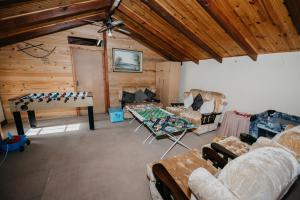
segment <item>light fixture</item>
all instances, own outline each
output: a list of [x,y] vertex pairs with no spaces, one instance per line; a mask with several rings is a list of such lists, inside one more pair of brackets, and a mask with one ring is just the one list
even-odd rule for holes
[[96,46],[101,46],[102,40],[98,39]]
[[111,37],[112,37],[112,30],[110,29],[108,29],[108,36]]

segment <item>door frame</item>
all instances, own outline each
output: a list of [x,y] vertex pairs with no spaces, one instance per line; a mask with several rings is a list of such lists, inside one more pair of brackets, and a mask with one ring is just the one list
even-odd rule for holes
[[[73,49],[77,49],[95,51],[99,51],[103,58],[102,61],[103,74],[104,92],[104,97],[105,101],[104,102],[105,110],[107,113],[109,104],[107,103],[109,100],[108,87],[109,89],[108,81],[106,80],[108,76],[108,70],[105,65],[105,54],[104,49],[98,47],[94,47],[78,45],[69,45],[70,51],[71,61],[72,69],[72,73],[74,90],[77,92],[78,92],[77,83],[77,78],[75,66],[74,61]],[[79,108],[76,109],[77,115],[78,117],[80,113],[79,111]]]

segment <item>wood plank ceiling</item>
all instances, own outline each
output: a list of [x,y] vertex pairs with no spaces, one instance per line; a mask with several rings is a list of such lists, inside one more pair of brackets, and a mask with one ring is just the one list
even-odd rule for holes
[[[180,61],[191,60],[195,62],[202,59],[213,58],[220,62],[225,57],[248,55],[251,59],[256,60],[258,54],[281,52],[296,51],[300,51],[300,36],[298,35],[287,10],[282,0],[192,0],[123,0],[115,15],[116,18],[124,20],[126,29],[132,32],[132,37],[147,42],[171,59]],[[173,58],[176,53],[181,55],[177,55]]]
[[102,20],[106,18],[108,10],[112,4],[112,0],[63,0],[31,0],[27,1],[24,1],[17,3],[5,5],[0,7],[0,25],[1,29],[0,36],[0,46],[6,45],[44,35],[71,28],[87,24],[88,23],[82,20]]
[[[167,59],[175,61],[192,61],[196,63],[204,59],[212,58],[219,62],[225,57],[248,55],[252,60],[256,60],[258,54],[293,51],[300,51],[300,38],[285,6],[282,0],[184,0],[123,0],[114,14],[114,18],[123,20],[126,32],[121,31],[149,47]],[[0,24],[2,28],[0,34],[0,46],[6,45],[39,36],[85,24],[81,19],[100,20],[105,19],[113,0],[29,0],[0,7]]]

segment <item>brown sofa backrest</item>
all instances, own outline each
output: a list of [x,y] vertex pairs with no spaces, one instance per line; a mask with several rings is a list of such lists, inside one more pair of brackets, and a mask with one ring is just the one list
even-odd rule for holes
[[212,101],[210,100],[214,99],[215,109],[214,107],[214,112],[218,113],[222,111],[223,104],[225,100],[225,95],[222,94],[222,93],[210,91],[206,91],[198,89],[191,89],[190,92],[188,92],[184,95],[189,95],[189,93],[193,93],[192,94],[194,99],[199,93],[201,95],[204,101]]
[[154,87],[149,87],[145,86],[143,87],[124,87],[120,90],[119,91],[119,100],[123,99],[122,98],[122,95],[123,91],[130,92],[130,93],[134,93],[139,90],[142,90],[143,91],[147,88],[153,92],[156,93],[156,88]]

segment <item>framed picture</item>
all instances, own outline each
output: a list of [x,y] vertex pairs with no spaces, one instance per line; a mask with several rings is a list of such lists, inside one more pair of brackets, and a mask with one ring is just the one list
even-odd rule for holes
[[143,52],[141,51],[135,51],[131,50],[119,49],[114,48],[112,49],[113,61],[113,71],[116,72],[142,72],[142,68]]

